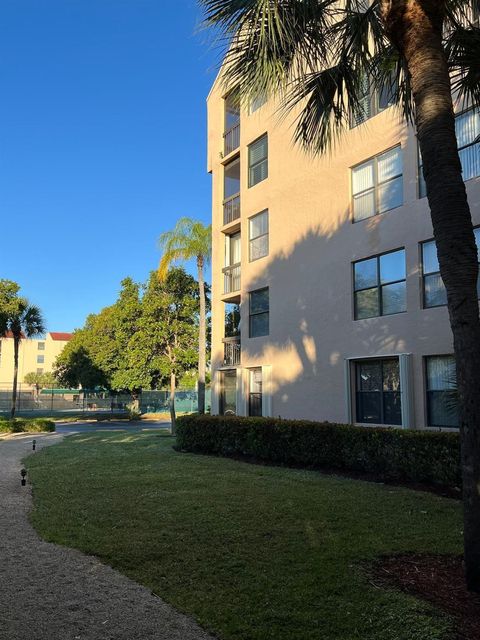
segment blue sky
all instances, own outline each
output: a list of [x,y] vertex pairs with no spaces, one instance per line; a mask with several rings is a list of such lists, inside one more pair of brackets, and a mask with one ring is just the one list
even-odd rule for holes
[[48,330],[71,330],[82,325],[87,314],[115,301],[121,279],[128,275],[142,282],[159,261],[156,241],[161,232],[171,228],[179,216],[186,215],[210,222],[211,180],[206,171],[206,97],[214,78],[219,57],[205,32],[197,32],[202,13],[194,0],[1,0],[0,9],[0,211],[1,220],[0,277],[18,281],[24,293],[45,312]]

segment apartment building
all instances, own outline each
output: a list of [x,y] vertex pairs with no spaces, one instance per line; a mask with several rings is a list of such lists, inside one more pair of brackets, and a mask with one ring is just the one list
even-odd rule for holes
[[[218,414],[258,415],[335,421],[344,423],[393,425],[408,428],[456,428],[453,340],[449,324],[444,287],[440,276],[416,137],[384,95],[365,95],[365,118],[352,124],[331,153],[314,159],[292,144],[292,121],[279,122],[276,103],[259,99],[239,109],[233,93],[228,93],[218,77],[208,98],[208,169],[212,176],[213,201],[212,316],[212,412]],[[463,171],[478,242],[480,246],[480,117],[475,111],[458,111],[456,125]]]
[[[52,371],[54,363],[57,357],[71,338],[73,334],[62,332],[49,332],[44,338],[34,339],[23,339],[20,344],[19,355],[19,366],[18,381],[22,384],[25,375],[31,372],[42,373]],[[11,386],[13,380],[14,362],[14,341],[12,337],[8,335],[0,339],[0,386],[5,388]]]

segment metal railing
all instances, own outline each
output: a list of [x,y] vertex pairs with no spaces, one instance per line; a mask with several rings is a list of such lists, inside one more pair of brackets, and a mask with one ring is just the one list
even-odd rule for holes
[[224,132],[224,155],[227,156],[235,150],[240,147],[240,124],[239,122],[228,130]]
[[223,268],[224,280],[224,294],[235,292],[240,290],[241,276],[241,264],[240,263]]
[[232,337],[230,338],[226,338],[223,340],[224,344],[224,366],[233,366],[241,364],[241,346],[240,337]]
[[236,219],[240,218],[240,194],[236,194],[224,200],[223,205],[223,209],[224,215],[223,217],[224,225],[228,224]]

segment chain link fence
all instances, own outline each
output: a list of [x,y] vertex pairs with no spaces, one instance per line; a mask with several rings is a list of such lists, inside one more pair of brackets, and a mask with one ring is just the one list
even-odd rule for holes
[[[96,413],[119,413],[123,412],[127,413],[134,400],[130,394],[115,393],[74,389],[38,389],[29,385],[19,384],[17,389],[16,410],[17,415],[25,414],[32,415],[49,415],[54,416]],[[169,409],[170,392],[162,390],[142,391],[137,398],[141,413],[167,413]],[[177,413],[186,413],[198,411],[198,393],[194,390],[185,390],[179,389],[176,393],[175,404]],[[0,383],[0,414],[7,414],[11,411],[12,401],[12,386]],[[210,410],[210,390],[206,389],[206,409]]]

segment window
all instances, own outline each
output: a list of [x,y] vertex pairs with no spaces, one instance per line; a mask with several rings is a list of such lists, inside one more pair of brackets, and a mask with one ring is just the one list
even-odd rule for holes
[[269,334],[269,289],[268,287],[250,292],[249,307],[250,307],[249,326],[249,335],[251,338],[265,336]]
[[225,155],[227,155],[239,147],[240,141],[240,101],[238,91],[232,91],[225,99],[225,115],[224,148]]
[[406,311],[406,285],[405,250],[399,250],[354,263],[354,314],[355,320],[398,313]]
[[395,425],[402,425],[401,408],[401,396],[399,362],[397,358],[390,359],[372,360],[356,362],[356,420],[361,423]]
[[240,217],[240,159],[237,158],[224,166],[224,200],[223,204],[224,210],[224,224],[227,224]]
[[391,81],[384,84],[380,90],[372,87],[367,76],[364,76],[362,83],[362,94],[359,98],[359,113],[350,113],[350,128],[354,128],[389,107],[395,104],[395,97],[397,86],[397,82],[396,78],[392,73]]
[[266,179],[268,176],[268,136],[264,135],[256,141],[249,145],[248,150],[249,173],[248,186],[251,187]]
[[266,94],[264,92],[260,92],[262,93],[259,93],[251,99],[250,104],[249,112],[252,114],[262,107],[266,102],[267,100]]
[[456,388],[456,378],[455,361],[453,356],[431,356],[426,358],[426,382],[427,404],[427,420],[428,426],[445,427],[459,427],[458,412],[458,404]]
[[37,355],[37,364],[43,364],[44,362],[44,355]]
[[37,347],[39,351],[44,351],[45,349],[45,342],[38,342]]
[[220,371],[221,387],[219,409],[219,413],[222,415],[236,415],[236,392],[237,374],[236,369]]
[[[462,167],[463,179],[466,181],[475,177],[480,176],[480,112],[472,109],[456,116],[455,121],[455,127],[460,159]],[[418,150],[418,162],[419,198],[423,198],[427,195],[426,190],[426,185],[423,173],[423,162],[419,148]]]
[[[423,298],[424,308],[428,308],[446,305],[447,301],[446,290],[440,272],[435,241],[431,240],[421,244],[422,258],[423,294]],[[477,249],[480,254],[480,228],[475,228],[474,232]],[[480,272],[477,283],[477,290],[478,296],[480,299]]]
[[37,368],[37,374],[43,374],[44,370],[43,368]]
[[248,410],[248,416],[262,416],[262,370],[261,367],[249,370],[249,387]]
[[253,261],[268,255],[269,249],[269,232],[268,211],[263,211],[249,219],[249,260]]
[[231,293],[231,292],[240,290],[241,280],[241,236],[240,232],[235,234],[225,236],[225,266],[223,270],[224,278],[224,293]]
[[225,337],[228,338],[236,337],[240,336],[240,305],[235,303],[225,303]]
[[357,166],[352,169],[353,219],[357,221],[362,220],[403,205],[403,176],[401,147],[399,146]]

